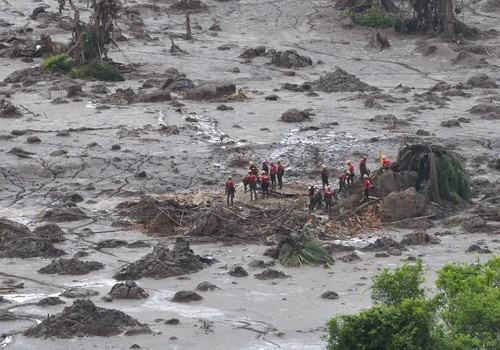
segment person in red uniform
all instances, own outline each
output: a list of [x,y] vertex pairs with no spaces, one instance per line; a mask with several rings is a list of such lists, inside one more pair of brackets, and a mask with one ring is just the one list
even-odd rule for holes
[[363,199],[364,201],[368,201],[369,199],[370,190],[372,186],[370,180],[369,181],[369,176],[365,174],[363,177],[364,181],[363,188],[364,188],[363,195]]
[[251,171],[249,170],[247,175],[242,177],[242,181],[244,185],[244,190],[245,194],[247,192],[247,188],[249,185],[249,177],[251,173]]
[[261,168],[263,172],[265,172],[267,176],[269,173],[269,167],[267,161],[263,161],[262,166],[262,168]]
[[282,164],[281,160],[278,160],[277,163],[277,177],[279,189],[282,189],[283,184],[282,179],[284,175],[285,171],[284,167]]
[[251,200],[257,200],[257,192],[256,192],[258,176],[251,172],[249,174],[249,183],[251,198]]
[[350,173],[347,177],[347,185],[349,185],[353,183],[354,181],[355,173],[355,168],[353,164],[352,164],[350,160],[349,159],[346,163],[348,167],[348,169],[347,169]]
[[265,171],[262,171],[261,176],[261,187],[263,195],[263,198],[269,198],[269,197],[270,177],[267,175]]
[[227,201],[227,205],[233,205],[234,196],[236,191],[235,187],[235,183],[232,181],[232,177],[228,175],[228,179],[225,184],[225,192]]
[[269,173],[271,182],[271,187],[274,191],[276,188],[276,177],[277,169],[276,164],[275,166],[273,162],[271,162],[270,165]]
[[250,162],[249,165],[249,171],[255,175],[258,176],[259,172],[259,170],[257,166],[252,162]]
[[345,192],[347,196],[347,188],[348,190],[347,181],[349,174],[350,176],[350,171],[348,170],[346,170],[346,172],[342,174],[339,178],[339,189],[338,194],[340,194],[345,188]]
[[329,180],[328,182],[329,176],[329,172],[327,167],[324,163],[321,168],[320,174],[321,176],[322,182],[322,186],[323,190],[327,187],[329,186]]
[[384,155],[382,158],[383,162],[382,167],[382,171],[386,171],[386,170],[390,169],[391,165],[391,161]]
[[330,186],[329,185],[326,189],[326,190],[323,195],[324,196],[325,208],[325,213],[330,213],[332,210],[332,205],[335,194],[334,191],[332,191]]
[[366,163],[368,158],[367,155],[363,155],[361,159],[360,160],[359,165],[360,175],[363,180],[364,176],[365,175],[370,175],[370,172],[368,168]]

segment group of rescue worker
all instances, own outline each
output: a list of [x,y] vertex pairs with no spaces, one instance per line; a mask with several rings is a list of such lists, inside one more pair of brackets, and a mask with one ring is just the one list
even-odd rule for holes
[[[329,172],[328,168],[324,163],[321,167],[320,172],[322,187],[313,184],[308,187],[309,207],[309,211],[313,211],[323,206],[322,203],[325,202],[324,209],[325,213],[331,212],[333,204],[338,198],[339,194],[344,193],[344,197],[348,195],[349,191],[353,184],[356,176],[355,171],[355,167],[350,160],[346,161],[347,168],[339,177],[338,188],[332,189],[329,182]],[[249,189],[251,200],[257,200],[257,188],[259,183],[262,194],[262,198],[269,198],[269,190],[282,189],[285,169],[280,159],[276,163],[264,161],[260,170],[253,162],[249,162],[248,173],[242,178],[245,194]],[[363,155],[359,162],[359,166],[360,178],[363,184],[363,196],[362,201],[368,201],[370,196],[370,191],[373,187],[370,180],[371,173],[367,166],[368,155]],[[225,184],[225,190],[227,205],[233,205],[234,198],[236,191],[236,186],[231,176],[229,176]],[[385,156],[381,156],[382,172],[390,168],[392,162]]]
[[[249,189],[251,200],[257,200],[257,188],[259,184],[262,192],[262,198],[269,198],[269,189],[275,190],[277,188],[282,189],[283,185],[283,177],[285,173],[285,169],[281,161],[282,160],[277,160],[275,165],[273,162],[263,161],[261,169],[259,170],[258,166],[251,162],[249,164],[248,170],[246,175],[242,177],[242,181],[243,182],[245,194]],[[225,185],[225,190],[227,205],[233,205],[234,198],[236,191],[235,183],[230,175]]]

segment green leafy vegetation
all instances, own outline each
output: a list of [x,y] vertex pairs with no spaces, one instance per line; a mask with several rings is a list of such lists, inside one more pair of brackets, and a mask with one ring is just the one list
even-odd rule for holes
[[393,26],[393,20],[392,16],[382,10],[378,7],[374,6],[361,13],[357,13],[351,9],[344,11],[340,16],[344,18],[350,17],[353,21],[355,23],[362,26],[372,28],[388,28]]
[[293,240],[289,240],[281,245],[278,259],[283,266],[288,267],[297,267],[307,263],[320,264],[329,263],[331,260],[326,250],[317,241],[313,240],[305,235],[299,235]]
[[471,198],[471,181],[469,176],[464,167],[464,162],[458,154],[438,146],[418,144],[419,145],[408,145],[399,152],[397,160],[399,171],[409,170],[415,171],[419,174],[418,187],[427,186],[429,189],[431,197],[435,202],[439,202],[443,199],[449,200],[458,203],[464,200],[468,202]]
[[414,266],[405,265],[392,272],[386,270],[373,278],[374,282],[371,288],[375,306],[354,315],[343,315],[332,318],[328,323],[327,350],[398,350],[402,349],[413,350],[452,350],[471,349],[492,350],[500,348],[500,257],[494,257],[482,265],[479,261],[472,265],[459,263],[446,265],[439,271],[436,283],[438,294],[431,298],[425,294],[421,285],[424,281],[422,263],[419,259]]
[[103,81],[123,81],[124,77],[123,76],[116,66],[107,63],[103,63],[99,60],[93,60],[84,66],[80,67],[74,67],[70,72],[70,77],[77,79],[91,78]]
[[46,58],[43,63],[42,68],[43,68],[43,72],[48,73],[52,73],[57,71],[60,72],[68,72],[70,68],[70,64],[68,56],[65,54],[61,54],[59,55],[51,56]]

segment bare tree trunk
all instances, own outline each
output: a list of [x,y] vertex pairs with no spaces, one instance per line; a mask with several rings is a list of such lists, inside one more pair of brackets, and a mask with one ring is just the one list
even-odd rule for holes
[[453,0],[439,0],[438,7],[439,5],[439,11],[442,16],[443,27],[443,35],[449,37],[454,36],[455,33],[454,28],[455,16],[453,10]]
[[191,40],[192,38],[191,26],[190,21],[190,12],[186,13],[186,34],[185,39],[187,40]]

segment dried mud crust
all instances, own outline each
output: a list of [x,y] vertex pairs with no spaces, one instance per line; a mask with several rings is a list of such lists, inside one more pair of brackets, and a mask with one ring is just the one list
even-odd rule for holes
[[154,247],[153,252],[148,254],[137,261],[126,266],[113,276],[118,280],[136,280],[143,277],[156,278],[164,278],[183,275],[199,271],[204,267],[207,260],[199,256],[194,254],[190,247],[189,242],[178,237],[171,251],[164,243],[160,243]]
[[87,336],[108,336],[117,335],[123,332],[138,329],[144,332],[151,333],[150,328],[119,310],[98,307],[89,300],[76,300],[71,306],[65,307],[61,313],[47,317],[39,324],[30,328],[24,332],[25,336],[38,338],[43,337],[69,338]]

